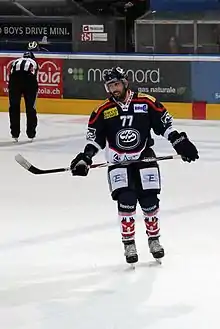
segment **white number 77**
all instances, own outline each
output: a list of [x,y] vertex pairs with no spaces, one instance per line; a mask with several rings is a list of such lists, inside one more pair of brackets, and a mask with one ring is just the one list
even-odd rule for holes
[[122,119],[122,126],[125,127],[127,119],[128,121],[128,126],[131,126],[133,121],[133,115],[122,115],[123,116],[120,116],[121,121]]

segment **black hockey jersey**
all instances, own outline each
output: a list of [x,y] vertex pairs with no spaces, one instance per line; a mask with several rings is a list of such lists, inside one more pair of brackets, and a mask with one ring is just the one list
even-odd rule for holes
[[87,134],[86,138],[88,143],[102,149],[106,149],[106,160],[111,163],[134,160],[144,156],[145,151],[151,146],[150,143],[151,137],[150,132],[153,128],[154,133],[168,138],[168,134],[175,130],[172,125],[172,117],[160,102],[150,95],[129,91],[129,96],[126,104],[114,101],[114,98],[109,98],[92,113],[89,120]]

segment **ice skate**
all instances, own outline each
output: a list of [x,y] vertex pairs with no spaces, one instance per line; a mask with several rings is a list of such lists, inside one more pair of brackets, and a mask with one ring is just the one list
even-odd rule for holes
[[33,142],[36,136],[36,131],[32,131],[31,129],[31,131],[27,130],[26,133],[28,138],[30,142]]
[[135,242],[134,240],[129,240],[131,241],[123,241],[124,245],[125,252],[124,254],[126,258],[126,262],[130,264],[134,264],[134,263],[138,262],[138,258],[137,251],[136,247]]
[[150,252],[155,259],[160,263],[161,263],[161,258],[165,257],[164,256],[164,250],[159,241],[159,238],[157,237],[153,237],[155,238],[149,238],[148,241]]
[[18,143],[18,138],[17,137],[13,137],[12,135],[13,143]]

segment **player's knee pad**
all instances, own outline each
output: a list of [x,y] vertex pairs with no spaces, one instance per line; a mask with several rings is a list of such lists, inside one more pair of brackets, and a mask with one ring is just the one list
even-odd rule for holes
[[134,192],[126,190],[125,191],[121,191],[118,195],[118,212],[119,220],[121,227],[122,240],[133,240],[135,235],[135,224],[136,206],[137,200]]
[[142,200],[140,200],[140,204],[143,212],[148,214],[153,213],[159,210],[159,204],[160,200],[158,199],[157,194],[156,194],[146,198],[145,198]]
[[146,227],[146,232],[149,237],[158,237],[159,235],[160,230],[159,223],[159,200],[157,197],[157,195],[155,195],[142,201],[141,206],[143,213],[145,223]]
[[136,196],[134,192],[129,190],[125,190],[120,192],[119,192],[117,200],[118,202],[118,210],[119,212],[132,213],[136,211],[136,208],[137,200]]

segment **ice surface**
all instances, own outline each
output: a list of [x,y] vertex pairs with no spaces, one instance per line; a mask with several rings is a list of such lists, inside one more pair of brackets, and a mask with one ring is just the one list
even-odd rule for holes
[[[120,237],[120,231],[115,203],[110,199],[106,175],[106,168],[91,170],[87,178],[73,177],[68,173],[37,176],[31,174],[17,164],[14,160],[15,154],[20,153],[34,164],[42,168],[66,167],[77,152],[81,151],[85,143],[84,139],[87,117],[62,115],[39,115],[38,138],[32,143],[28,143],[25,134],[25,120],[22,116],[22,133],[19,144],[12,144],[9,132],[8,113],[0,113],[0,309],[0,329],[7,329],[187,329],[213,329],[218,327],[219,318],[220,272],[220,198],[219,194],[220,180],[220,122],[208,121],[176,120],[175,125],[180,130],[184,130],[196,144],[200,152],[200,160],[192,164],[184,163],[178,160],[160,162],[163,186],[161,196],[161,241],[167,254],[161,266],[155,265],[149,252],[141,213],[139,207],[137,217],[137,245],[140,261],[135,270],[131,271],[125,262]],[[164,138],[156,137],[156,150],[158,155],[173,154],[172,148]],[[104,159],[101,152],[96,158],[97,162]]]

